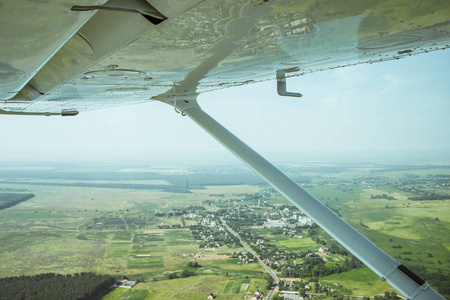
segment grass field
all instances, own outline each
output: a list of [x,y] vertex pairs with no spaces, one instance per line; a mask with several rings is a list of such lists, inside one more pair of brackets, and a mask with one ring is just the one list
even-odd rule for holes
[[[118,276],[125,275],[145,280],[132,289],[117,288],[104,299],[204,299],[211,292],[218,295],[216,299],[240,299],[265,286],[262,267],[257,263],[242,264],[239,259],[230,258],[232,252],[244,249],[223,247],[205,250],[199,247],[188,228],[160,229],[161,225],[183,225],[182,217],[163,218],[155,216],[155,212],[169,213],[173,208],[185,208],[191,205],[202,205],[202,201],[237,199],[237,195],[262,191],[262,187],[245,185],[208,186],[203,189],[194,189],[191,194],[180,194],[151,190],[140,190],[109,188],[70,187],[17,184],[0,180],[0,189],[25,189],[37,197],[0,212],[0,277],[35,274],[48,272],[67,273],[90,271]],[[408,266],[423,266],[429,271],[448,274],[450,270],[449,200],[441,201],[411,201],[407,199],[412,194],[390,187],[354,184],[352,180],[360,176],[372,176],[373,167],[349,168],[339,172],[328,166],[316,166],[309,173],[293,172],[298,178],[310,176],[312,184],[306,189],[321,201],[341,213],[342,217],[386,252]],[[348,294],[370,296],[392,290],[386,283],[381,283],[375,274],[366,268],[320,278],[321,284],[339,283]],[[254,230],[284,251],[316,251],[320,246],[304,233],[302,239],[288,237],[261,229]],[[136,218],[144,217],[149,221],[145,227],[129,226],[107,226],[94,224],[94,218]],[[197,261],[201,266],[197,271],[197,276],[167,280],[168,273],[183,271],[190,261]],[[406,172],[413,175],[424,177],[430,174],[450,174],[450,169],[420,169]],[[382,172],[375,175],[397,181],[406,171]],[[371,199],[370,195],[379,194],[393,196],[397,200]],[[271,203],[276,205],[288,203],[282,196],[274,196]],[[428,191],[435,189],[440,193],[450,193],[447,187],[427,187]],[[316,174],[313,170],[327,169],[326,173]],[[214,205],[205,207],[210,213],[214,213]],[[185,220],[186,224],[196,224],[195,220]],[[322,237],[328,240],[329,236],[323,232]],[[229,203],[224,201],[221,206],[226,207]],[[333,255],[330,260],[341,259]]]
[[250,296],[255,291],[257,287],[264,292],[266,292],[262,287],[265,280],[251,280],[241,277],[227,277],[212,275],[202,275],[187,278],[159,281],[146,282],[137,284],[132,290],[118,288],[103,298],[104,300],[133,299],[139,300],[150,299],[154,300],[173,299],[192,299],[190,300],[206,299],[210,293],[216,294],[218,300],[226,300],[243,299],[245,295]]
[[[181,270],[189,260],[181,255],[188,253],[195,253],[199,251],[188,229],[172,230],[144,229],[132,232],[125,230],[100,230],[90,231],[85,228],[92,223],[92,218],[107,217],[133,217],[149,214],[156,209],[164,210],[180,202],[179,207],[198,205],[212,193],[240,193],[246,190],[257,191],[259,187],[239,186],[215,187],[199,190],[199,195],[174,194],[156,191],[130,190],[100,188],[18,185],[32,191],[36,194],[35,198],[0,212],[0,252],[0,277],[47,272],[72,273],[86,271],[91,271],[112,274],[161,273],[161,267],[171,270]],[[226,257],[209,253],[205,264],[210,265],[214,261],[221,261]],[[0,183],[0,188],[15,188],[17,185]],[[152,258],[136,258],[135,255],[145,255],[151,254]]]
[[316,249],[320,248],[320,245],[316,243],[309,238],[303,238],[301,239],[288,239],[276,242],[275,245],[279,246],[280,249],[287,251],[292,251],[296,252],[305,251],[313,249],[317,251]]
[[385,282],[381,282],[378,276],[372,271],[366,267],[347,272],[326,276],[319,279],[320,284],[325,285],[327,284],[338,283],[346,289],[348,293],[347,295],[376,295],[380,293],[384,293],[385,291],[396,292],[390,285]]

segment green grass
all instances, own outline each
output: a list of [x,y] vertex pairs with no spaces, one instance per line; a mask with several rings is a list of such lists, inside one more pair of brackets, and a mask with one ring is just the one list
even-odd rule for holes
[[227,294],[238,294],[240,290],[241,285],[241,281],[235,280],[231,281],[230,280],[224,290],[224,293]]
[[155,234],[149,233],[145,233],[147,234],[135,234],[133,238],[133,243],[150,242],[159,242],[164,241],[164,237],[162,234],[158,234],[154,233]]
[[322,246],[311,240],[311,238],[305,237],[301,239],[295,238],[290,238],[284,237],[286,238],[278,240],[274,243],[273,244],[277,246],[281,249],[287,251],[292,251],[296,252],[312,250],[313,249],[316,251]]
[[352,295],[367,296],[374,296],[380,293],[384,293],[386,291],[392,292],[395,291],[390,285],[385,282],[381,282],[378,276],[372,271],[366,267],[338,274],[334,274],[320,278],[319,279],[320,284],[321,282],[331,283],[336,282],[343,286],[344,289],[352,291]]
[[193,239],[192,235],[188,229],[179,229],[181,230],[175,229],[177,230],[169,230],[165,231],[164,235],[166,244],[174,246],[178,245],[182,246],[183,245],[195,243],[194,239]]
[[146,282],[140,283],[134,288],[152,291],[151,295],[151,299],[159,300],[160,299],[206,299],[207,295],[212,292],[221,296],[215,299],[230,299],[221,297],[223,294],[230,280],[221,276],[211,275],[202,275],[192,277],[167,280],[152,282]]
[[5,277],[19,275],[30,275],[47,272],[64,273],[71,273],[87,271],[92,271],[96,272],[104,253],[102,246],[104,242],[102,239],[94,240],[81,240],[77,238],[78,234],[69,232],[26,232],[0,233],[0,239],[2,242],[0,245],[0,276]]
[[130,256],[127,260],[127,268],[130,269],[137,269],[156,268],[161,268],[165,266],[163,257],[159,256],[143,257]]
[[150,294],[151,293],[147,290],[138,289],[116,288],[115,290],[111,292],[102,299],[105,300],[141,300],[150,299],[152,298],[148,298]]
[[[218,300],[225,299],[242,299],[244,295],[239,293],[244,280],[242,277],[225,277],[214,275],[201,275],[187,278],[140,283],[134,288],[143,289],[150,291],[150,299],[162,300],[163,299],[190,299],[195,300],[202,299],[206,299],[207,295],[212,292],[216,295]],[[256,290],[256,286],[260,286],[260,290],[266,280],[260,279],[249,281],[249,287],[245,293],[248,297]]]
[[116,250],[107,253],[106,258],[124,258],[128,256],[129,251],[127,250]]
[[114,240],[121,241],[130,241],[132,237],[133,233],[124,231],[114,232],[112,239]]

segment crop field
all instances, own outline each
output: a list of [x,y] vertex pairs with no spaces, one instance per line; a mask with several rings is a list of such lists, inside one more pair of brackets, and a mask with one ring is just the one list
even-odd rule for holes
[[151,299],[159,300],[166,299],[190,299],[194,300],[206,298],[209,293],[216,295],[218,300],[232,300],[243,299],[245,295],[251,296],[257,287],[263,292],[267,291],[261,287],[264,285],[264,280],[252,280],[241,277],[226,277],[214,275],[201,275],[193,277],[176,279],[168,281],[156,281],[140,283],[131,290],[127,289],[116,289],[105,297],[104,300],[127,299],[134,299],[138,300]]
[[[395,195],[398,200],[371,199],[369,195],[375,192],[372,188],[358,192],[357,200],[345,202],[341,207],[346,220],[353,226],[391,256],[400,260],[407,266],[421,265],[430,270],[450,272],[449,249],[449,223],[448,219],[449,209],[448,201],[412,201],[405,199],[406,196]],[[279,245],[287,245],[296,242],[284,241],[278,241]],[[376,190],[376,194],[389,193],[384,190]],[[331,191],[334,187],[328,187]]]
[[[91,271],[112,274],[161,273],[161,268],[168,270],[176,270],[188,261],[182,254],[200,252],[188,229],[174,230],[164,230],[152,229],[153,225],[148,228],[131,232],[126,229],[101,227],[97,230],[88,230],[89,225],[93,225],[93,218],[106,217],[136,217],[141,215],[153,218],[154,209],[165,210],[170,206],[181,207],[192,204],[197,205],[211,193],[224,192],[238,193],[245,190],[246,186],[213,187],[200,191],[198,196],[151,191],[100,188],[18,185],[8,183],[0,186],[4,188],[15,188],[19,186],[35,193],[36,197],[19,205],[0,211],[0,247],[2,254],[0,258],[0,277],[47,272],[72,273],[86,271]],[[207,254],[214,261],[217,255],[212,252]],[[255,191],[259,187],[251,187],[250,190]],[[223,260],[224,255],[218,260]]]
[[290,238],[284,238],[286,239],[281,239],[274,243],[279,247],[279,248],[285,251],[296,251],[294,252],[306,251],[317,248],[317,249],[321,246],[309,238],[296,239]]
[[95,267],[102,260],[104,253],[104,237],[102,233],[92,235],[90,239],[84,238],[80,239],[78,233],[74,232],[35,231],[23,232],[11,231],[7,232],[2,231],[0,234],[0,240],[2,240],[0,262],[0,273],[2,277],[26,274],[33,274],[53,272],[62,273],[75,273],[85,271],[96,271]]
[[[228,184],[210,186],[198,184],[190,193],[165,191],[161,189],[142,189],[78,186],[69,186],[71,182],[90,181],[82,176],[92,170],[80,168],[76,176],[67,170],[44,170],[38,171],[65,174],[63,181],[21,175],[19,183],[0,172],[0,189],[8,192],[33,193],[35,197],[0,211],[0,277],[27,275],[52,272],[66,274],[90,271],[122,277],[138,278],[143,281],[131,289],[117,288],[104,299],[202,299],[212,292],[220,299],[240,299],[253,293],[257,287],[265,292],[264,269],[256,262],[245,263],[238,258],[231,258],[234,251],[245,251],[239,244],[233,247],[224,245],[200,248],[189,227],[203,221],[200,217],[185,217],[181,211],[190,207],[189,214],[214,214],[216,209],[224,209],[240,203],[235,200],[246,195],[261,193],[266,187]],[[449,180],[450,168],[400,167],[394,168],[385,166],[339,167],[315,165],[302,172],[290,165],[288,172],[305,182],[306,189],[390,255],[415,271],[424,270],[448,275],[450,271],[450,200],[412,200],[408,198],[431,194],[450,195]],[[394,291],[385,283],[381,283],[375,274],[366,267],[319,278],[321,285],[342,285],[341,293],[372,296],[385,291]],[[251,230],[285,252],[317,252],[321,245],[307,235],[307,229],[303,229],[302,238],[294,238],[258,227]],[[254,213],[269,213],[281,205],[290,205],[281,195],[272,194],[269,207],[259,207]],[[151,178],[137,177],[136,184],[169,184],[176,181],[169,175],[165,180],[152,173]],[[168,279],[169,274],[180,274],[190,262],[198,262],[199,266],[192,277]],[[97,183],[108,183],[108,178],[117,183],[124,175],[109,174],[111,169],[102,169],[103,177],[87,176]],[[324,256],[327,262],[335,263],[346,259],[339,255]],[[328,241],[332,239],[328,234],[319,231],[319,237]],[[177,180],[185,184],[184,174]],[[55,185],[64,181],[68,186]],[[256,205],[247,203],[241,205]]]
[[345,294],[352,295],[361,295],[366,294],[375,295],[381,291],[387,291],[392,292],[396,291],[385,282],[381,282],[378,276],[374,272],[367,268],[360,268],[348,272],[326,276],[320,279],[321,284],[330,284],[331,287],[333,283],[338,283],[344,286],[347,291],[344,291]]

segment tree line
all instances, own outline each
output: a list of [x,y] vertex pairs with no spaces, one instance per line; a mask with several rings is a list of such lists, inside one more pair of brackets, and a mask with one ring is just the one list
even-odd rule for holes
[[283,276],[290,277],[320,277],[330,275],[336,273],[340,273],[362,267],[363,265],[357,258],[352,255],[350,259],[346,258],[342,263],[337,263],[333,265],[327,265],[324,260],[315,254],[311,254],[307,257],[304,257],[302,264],[294,264],[289,262],[281,267],[281,272]]
[[36,195],[32,194],[24,194],[4,193],[0,193],[0,210],[8,208],[33,198]]
[[41,274],[30,276],[20,276],[0,278],[0,299],[16,300],[23,299],[35,299],[58,300],[62,299],[73,300],[90,300],[100,298],[115,282],[114,277],[106,275],[99,275],[89,272],[64,275],[51,273]]
[[431,192],[433,193],[429,193],[423,196],[409,197],[408,196],[408,200],[416,201],[420,201],[424,200],[428,201],[429,200],[446,200],[450,199],[450,195],[442,195]]

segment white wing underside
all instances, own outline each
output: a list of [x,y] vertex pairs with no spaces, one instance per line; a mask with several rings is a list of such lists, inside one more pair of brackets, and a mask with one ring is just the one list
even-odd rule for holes
[[159,20],[144,14],[143,10],[103,9],[104,0],[61,0],[35,1],[3,0],[0,16],[0,112],[19,114],[60,114],[65,111],[83,111],[150,101],[155,99],[164,101],[175,96],[181,98],[219,89],[275,79],[277,71],[286,70],[286,77],[353,65],[391,60],[450,47],[450,1],[360,1],[344,0],[334,1],[214,0],[196,1],[130,0],[126,5],[120,0],[110,1],[109,6],[147,5],[165,17]]

